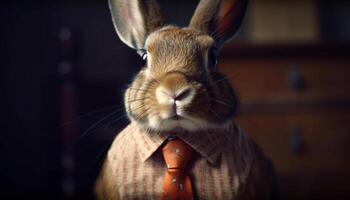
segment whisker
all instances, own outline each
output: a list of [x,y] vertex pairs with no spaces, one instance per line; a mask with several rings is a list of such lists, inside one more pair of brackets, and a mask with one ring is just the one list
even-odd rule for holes
[[146,111],[142,112],[139,116],[138,115],[136,120],[139,120],[146,116],[148,112],[150,109],[150,108],[146,109],[144,110]]
[[209,108],[211,112],[212,112],[216,115],[217,119],[221,119],[219,115],[211,108]]
[[150,114],[150,112],[148,112],[152,109],[149,107],[147,108],[143,111],[143,112],[138,115],[136,119],[139,120],[147,115],[147,113]]
[[223,78],[216,81],[213,83],[215,84],[222,81],[226,80],[230,80],[228,79],[231,78],[236,74],[233,73],[231,74],[230,74],[224,77]]
[[127,102],[130,103],[131,103],[144,100],[149,99],[149,96],[148,98],[144,97],[146,98],[136,99],[134,99]]
[[96,122],[92,125],[79,137],[80,139],[86,136],[89,132],[95,128],[101,123],[105,120],[114,115],[117,114],[118,111],[115,111],[107,115],[101,119]]
[[230,107],[233,107],[231,105],[227,103],[217,99],[211,99],[214,101],[223,105]]
[[112,143],[112,142],[108,140],[106,143],[107,144],[104,144],[101,151],[97,154],[96,158],[96,162],[99,166],[103,161],[104,163],[104,159],[102,159],[102,157],[105,153],[110,147]]
[[126,89],[133,89],[134,90],[147,92],[148,91],[140,88],[136,88],[130,87]]
[[[83,114],[69,121],[65,122],[59,125],[62,127],[66,126],[75,122],[80,119],[85,118],[87,117],[103,111],[119,107],[120,106],[106,106],[108,107],[104,107],[93,111],[91,111],[85,114]],[[122,105],[121,107],[117,109],[118,111],[123,109]]]
[[146,106],[145,104],[142,105],[136,108],[132,109],[129,110],[132,112],[133,112],[137,110]]
[[102,129],[109,129],[109,127],[115,123],[116,123],[123,119],[124,117],[126,120],[127,116],[128,115],[124,114],[115,119],[113,119],[105,125],[104,125]]

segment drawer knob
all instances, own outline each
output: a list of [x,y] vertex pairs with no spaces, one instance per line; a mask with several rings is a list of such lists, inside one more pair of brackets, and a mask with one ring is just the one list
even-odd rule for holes
[[296,90],[301,90],[305,89],[306,85],[306,83],[305,79],[300,71],[295,67],[288,72],[287,77],[287,82],[290,87]]
[[300,155],[306,152],[306,146],[300,130],[299,128],[292,128],[291,131],[289,138],[289,148],[293,154],[294,153],[296,155]]

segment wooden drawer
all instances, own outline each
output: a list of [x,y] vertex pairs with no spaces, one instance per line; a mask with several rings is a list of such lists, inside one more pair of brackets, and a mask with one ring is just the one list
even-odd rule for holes
[[279,178],[281,194],[281,199],[350,199],[350,195],[349,191],[350,185],[350,109],[345,110],[331,111],[316,111],[300,113],[291,113],[287,115],[275,114],[254,114],[256,115],[244,114],[240,115],[237,120],[240,125],[245,131],[264,151],[266,155],[272,159]]
[[338,111],[323,111],[303,113],[297,113],[285,115],[240,115],[237,120],[240,125],[253,140],[262,147],[268,156],[272,159],[279,174],[286,175],[291,174],[320,173],[332,170],[339,172],[349,172],[350,168],[350,110],[340,110]]
[[346,101],[350,100],[350,67],[348,63],[342,60],[288,60],[257,59],[253,60],[223,61],[220,66],[223,72],[229,77],[230,81],[236,90],[241,100],[244,105],[265,104],[275,104],[328,102],[341,101]]
[[287,48],[282,46],[281,47],[235,48],[231,47],[223,51],[220,68],[228,78],[238,94],[241,104],[237,120],[239,124],[246,132],[264,151],[266,155],[272,159],[280,180],[281,199],[320,199],[335,199],[339,200],[350,199],[350,79],[349,48],[311,47],[307,48],[303,46]]

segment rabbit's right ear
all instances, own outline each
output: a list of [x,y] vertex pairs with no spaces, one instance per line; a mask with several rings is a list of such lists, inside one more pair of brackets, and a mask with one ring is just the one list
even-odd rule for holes
[[237,32],[242,22],[245,15],[246,9],[247,11],[248,0],[200,0],[200,1],[192,18],[190,23],[190,27],[200,30],[214,37],[219,48],[221,48],[223,44],[234,36]]
[[117,33],[121,40],[130,47],[137,49],[143,49],[144,45],[146,39],[149,34],[159,28],[163,25],[163,19],[160,12],[160,8],[158,2],[155,0],[109,0],[109,6],[112,16],[113,23]]

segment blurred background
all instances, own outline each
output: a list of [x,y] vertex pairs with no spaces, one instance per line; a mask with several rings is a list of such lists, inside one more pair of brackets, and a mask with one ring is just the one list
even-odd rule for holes
[[[120,42],[114,30],[108,8],[107,0],[43,1],[15,1],[0,2],[1,105],[0,162],[0,199],[93,199],[92,187],[105,154],[114,137],[128,122],[124,114],[122,99],[124,90],[143,63],[135,52]],[[350,2],[345,0],[322,1],[318,0],[252,0],[243,26],[238,36],[224,48],[219,61],[222,71],[228,75],[240,98],[241,103],[237,120],[250,137],[254,139],[274,162],[279,178],[282,199],[350,199],[350,44]],[[160,2],[169,22],[184,26],[188,23],[198,1],[165,0]]]

